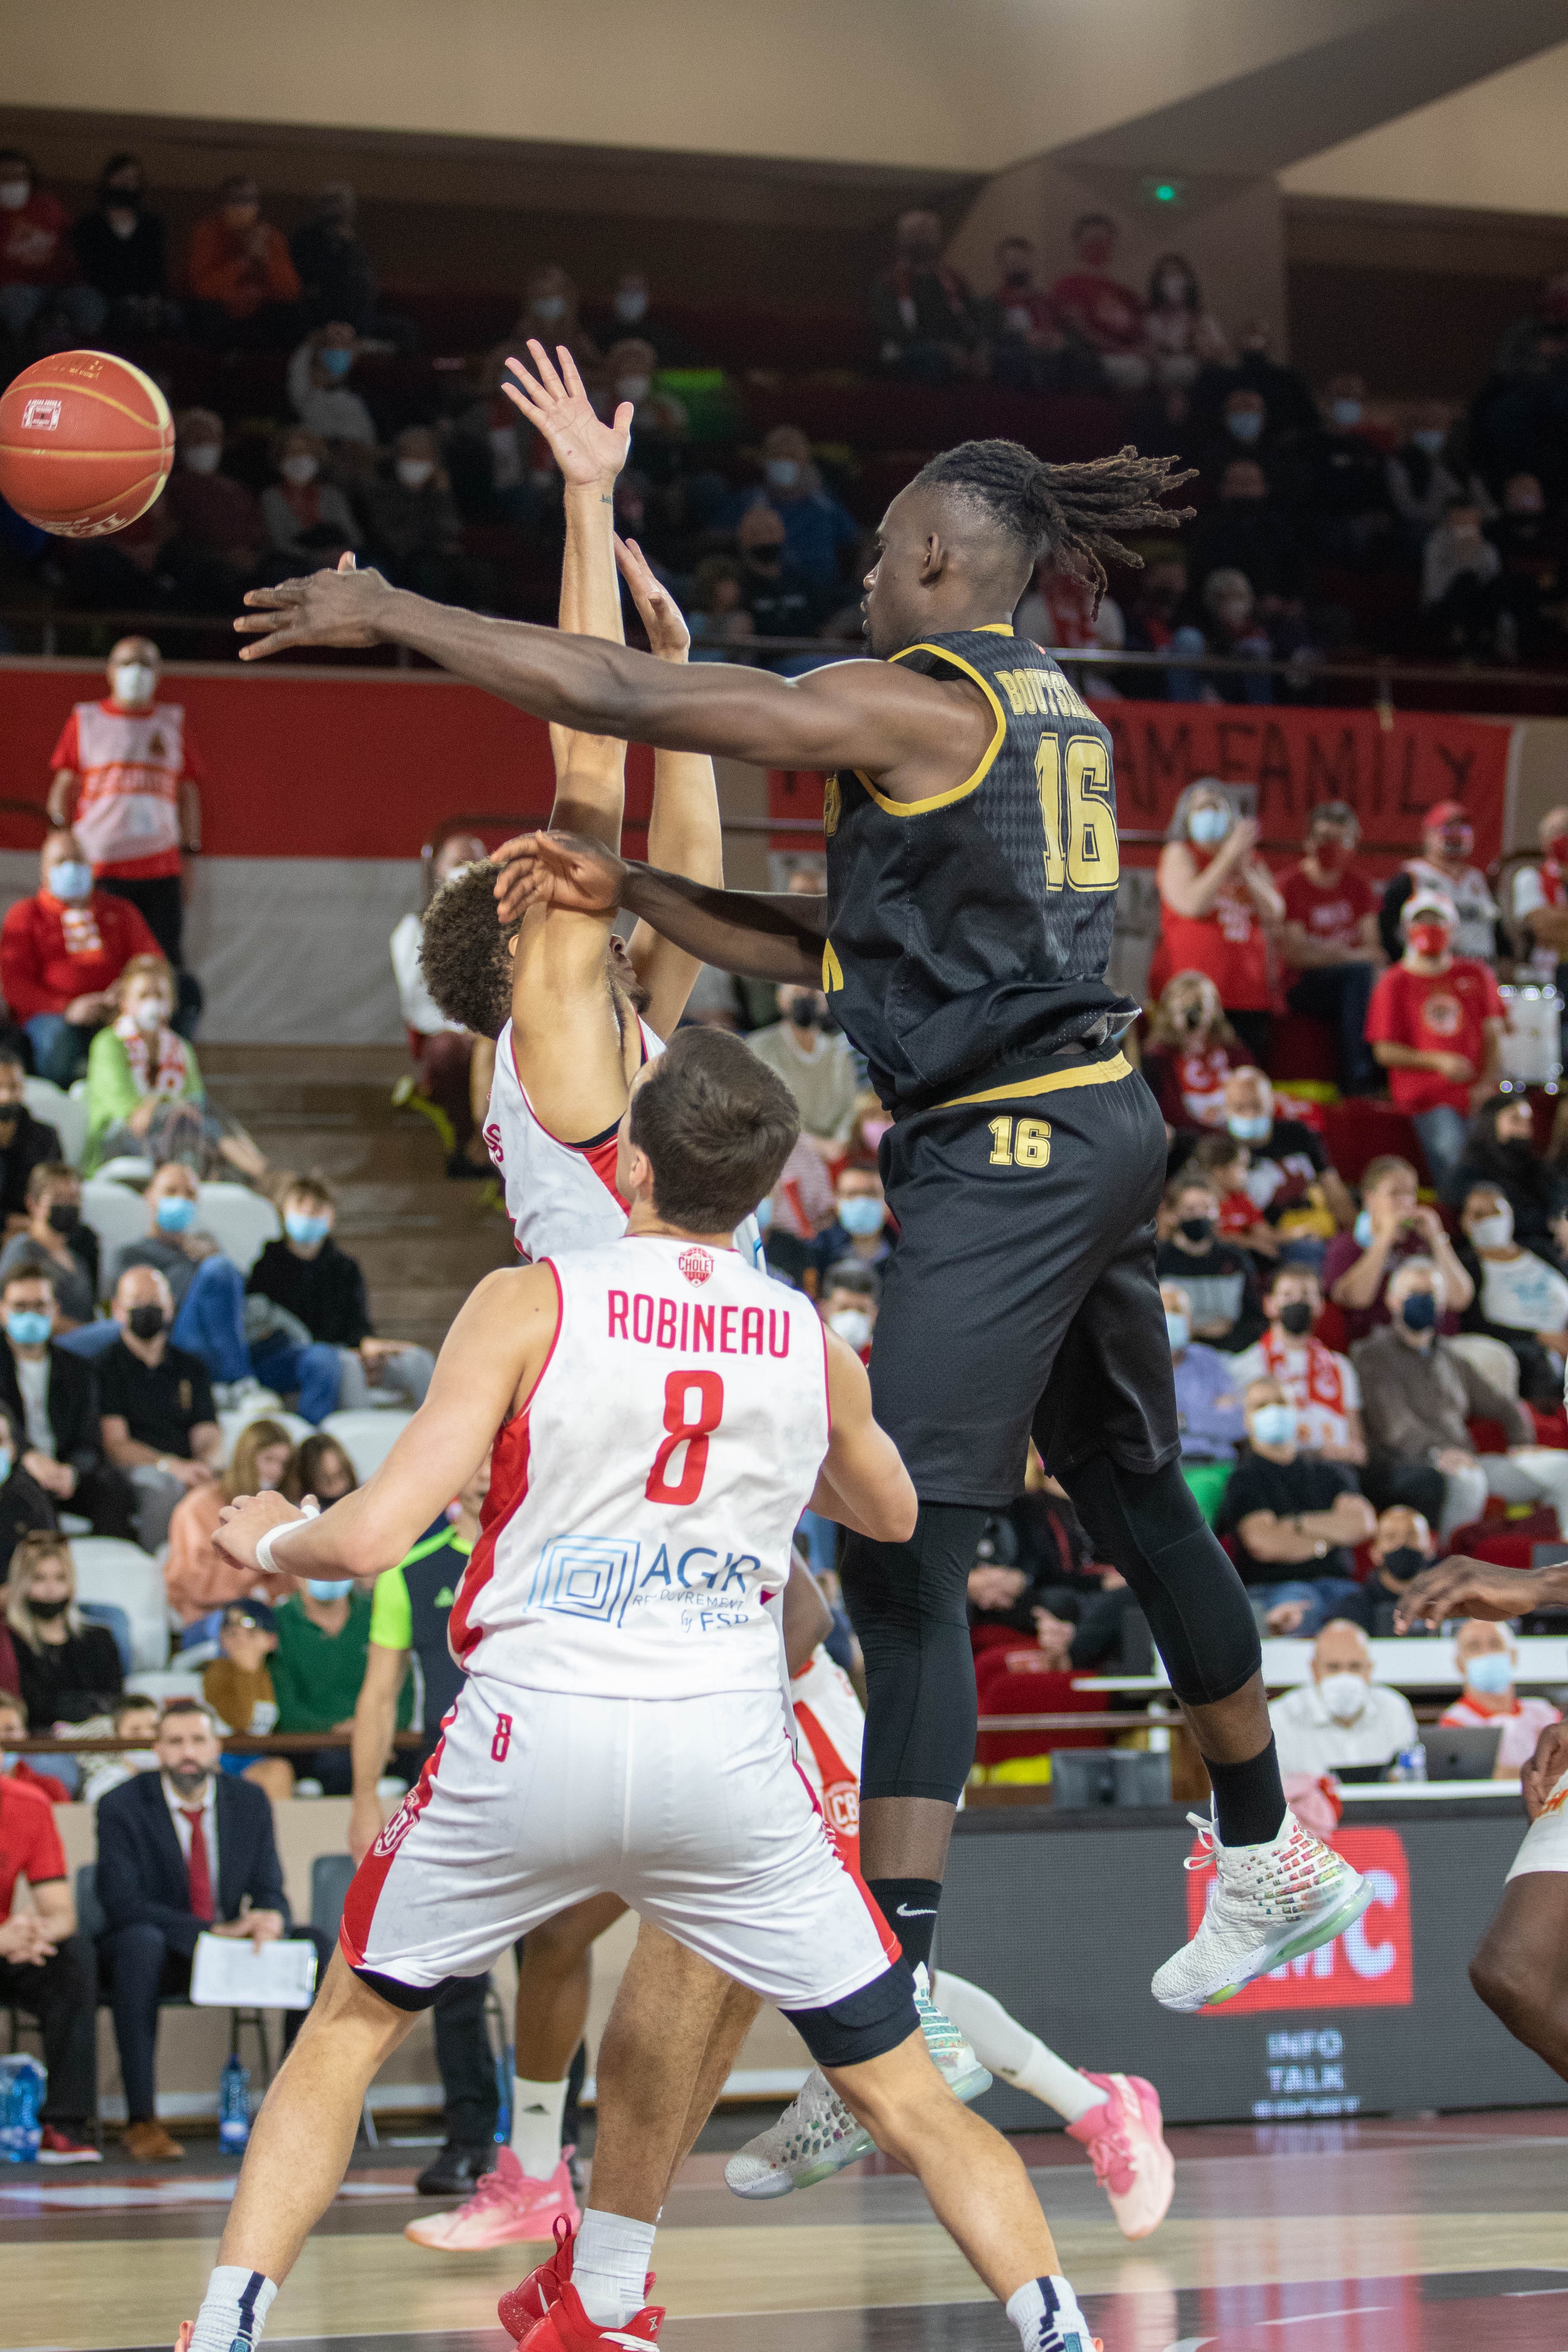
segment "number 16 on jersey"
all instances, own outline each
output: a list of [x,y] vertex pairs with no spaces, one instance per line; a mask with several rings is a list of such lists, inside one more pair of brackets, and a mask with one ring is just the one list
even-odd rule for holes
[[1067,742],[1065,762],[1060,740],[1053,730],[1042,731],[1034,763],[1044,825],[1046,875],[1047,890],[1104,891],[1117,886],[1120,871],[1119,844],[1110,802],[1110,761],[1106,747],[1097,737],[1074,736]]

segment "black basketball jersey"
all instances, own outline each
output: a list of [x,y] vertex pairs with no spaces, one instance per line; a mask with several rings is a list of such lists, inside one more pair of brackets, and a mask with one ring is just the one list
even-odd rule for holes
[[891,657],[936,677],[963,676],[982,688],[994,716],[994,734],[976,771],[963,782],[918,803],[895,802],[858,771],[829,776],[825,796],[829,920],[823,983],[842,1028],[866,1055],[878,1093],[894,1111],[939,1104],[981,1076],[1021,1076],[1106,1022],[1117,1031],[1138,1009],[1104,985],[1120,869],[1110,738],[1049,655],[1004,624],[912,645]]

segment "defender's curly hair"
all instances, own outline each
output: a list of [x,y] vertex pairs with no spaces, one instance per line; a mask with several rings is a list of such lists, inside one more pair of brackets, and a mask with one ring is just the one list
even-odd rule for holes
[[501,926],[493,888],[500,869],[492,859],[460,867],[435,894],[424,918],[419,961],[425,982],[442,1014],[478,1034],[497,1039],[510,1015],[512,975],[508,943],[520,926]]
[[1120,533],[1163,527],[1192,519],[1193,508],[1173,509],[1161,503],[1163,495],[1195,478],[1195,468],[1175,473],[1176,457],[1144,457],[1130,444],[1114,456],[1079,464],[1049,464],[1012,440],[971,440],[935,457],[916,476],[912,487],[948,489],[975,502],[1016,541],[1032,563],[1048,551],[1058,567],[1084,580],[1093,591],[1096,611],[1107,587],[1106,563],[1117,562],[1142,569],[1142,558],[1124,544]]

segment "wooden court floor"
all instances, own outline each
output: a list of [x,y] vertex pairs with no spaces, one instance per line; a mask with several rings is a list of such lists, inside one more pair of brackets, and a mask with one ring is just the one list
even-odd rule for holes
[[[1176,2202],[1160,2232],[1136,2248],[1122,2241],[1080,2152],[1058,2133],[1019,2140],[1091,2322],[1110,2352],[1466,2352],[1494,2344],[1514,2352],[1568,2352],[1568,2109],[1422,2120],[1175,2130]],[[669,2352],[1013,2352],[1016,2335],[931,2217],[917,2182],[876,2162],[822,2188],[758,2208],[724,2189],[721,2154],[694,2156],[668,2209],[655,2256]],[[0,2168],[0,2352],[163,2352],[198,2302],[236,2168],[208,2143],[193,2142],[187,2163],[150,2175],[110,2162],[93,2173]],[[401,2235],[404,2221],[430,2205],[412,2196],[413,2156],[386,2149],[360,2160],[274,2307],[265,2344],[330,2352],[507,2352],[495,2300],[535,2259],[525,2247],[451,2258],[416,2249]]]

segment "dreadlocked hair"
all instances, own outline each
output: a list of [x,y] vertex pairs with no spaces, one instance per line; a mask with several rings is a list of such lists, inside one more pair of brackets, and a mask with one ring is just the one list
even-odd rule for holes
[[1142,557],[1126,545],[1120,533],[1152,528],[1164,528],[1193,518],[1194,509],[1173,509],[1162,503],[1164,495],[1195,478],[1195,468],[1175,473],[1176,457],[1145,457],[1129,444],[1114,456],[1078,464],[1049,464],[1013,440],[970,440],[935,457],[917,474],[913,487],[949,489],[976,503],[1019,543],[1032,563],[1048,551],[1057,567],[1084,580],[1093,592],[1096,612],[1107,587],[1107,562],[1142,568]]
[[492,859],[460,867],[436,893],[424,917],[419,961],[426,985],[443,1016],[474,1033],[495,1040],[510,1017],[512,974],[507,942],[520,927],[500,924],[493,888],[500,869]]

